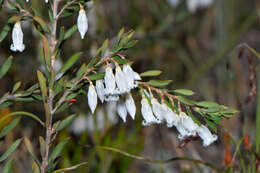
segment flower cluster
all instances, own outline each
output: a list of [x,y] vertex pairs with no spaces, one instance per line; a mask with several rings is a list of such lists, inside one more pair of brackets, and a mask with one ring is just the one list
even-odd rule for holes
[[131,117],[133,119],[135,118],[136,108],[134,100],[131,94],[131,90],[137,87],[138,85],[136,81],[137,80],[141,80],[141,79],[138,73],[134,72],[130,65],[128,64],[124,64],[123,67],[123,71],[121,68],[117,63],[116,65],[115,71],[115,75],[114,75],[112,67],[110,65],[106,66],[104,79],[96,80],[96,84],[95,88],[94,85],[90,83],[88,94],[88,103],[92,113],[94,113],[95,109],[97,105],[97,99],[98,97],[103,104],[105,102],[103,101],[110,102],[117,102],[117,112],[118,114],[124,122],[126,122],[127,112]]
[[[198,9],[203,8],[205,8],[209,6],[213,3],[213,0],[187,0],[186,3],[187,3],[187,7],[189,11],[189,12],[193,13],[194,12]],[[167,1],[171,7],[175,7],[177,6],[182,2],[179,0],[167,0]]]
[[203,125],[199,126],[193,121],[191,117],[187,116],[185,112],[181,112],[178,114],[173,111],[168,105],[162,102],[161,105],[156,99],[152,97],[151,102],[151,106],[149,103],[147,98],[143,95],[143,97],[141,101],[141,112],[144,119],[143,121],[143,125],[146,126],[154,124],[159,124],[165,122],[166,122],[168,128],[175,126],[179,133],[180,133],[178,137],[181,141],[189,137],[194,137],[198,135],[203,141],[203,146],[209,146],[209,145],[217,140],[217,136],[212,134],[207,127]]

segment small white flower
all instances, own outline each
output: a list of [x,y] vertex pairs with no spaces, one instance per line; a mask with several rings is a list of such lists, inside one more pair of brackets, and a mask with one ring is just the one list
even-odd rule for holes
[[119,94],[123,94],[123,93],[127,92],[128,88],[126,80],[125,75],[122,71],[120,67],[121,66],[117,66],[116,68],[115,77],[116,82],[119,92]]
[[119,116],[120,116],[124,123],[125,121],[126,123],[127,112],[126,107],[123,101],[121,100],[120,100],[117,105],[117,112]]
[[45,0],[45,3],[48,3],[48,0]]
[[158,99],[153,98],[151,99],[152,109],[154,114],[157,119],[161,122],[164,120],[163,114],[164,112],[162,110],[161,104],[156,100]]
[[96,111],[96,126],[97,130],[101,131],[104,130],[105,126],[105,113],[103,108],[102,107],[100,108]]
[[209,6],[213,3],[213,0],[187,0],[187,6],[189,11],[193,13],[194,12],[198,9],[201,8],[205,8]]
[[179,116],[175,113],[172,111],[172,109],[167,106],[167,105],[163,103],[161,107],[162,107],[164,117],[167,124],[167,128],[168,126],[169,128],[174,126],[178,126],[177,125],[179,121]]
[[117,104],[117,102],[109,102],[108,104],[107,102],[106,109],[107,117],[109,121],[112,125],[117,123],[118,121],[118,116],[116,116]]
[[133,71],[129,64],[125,64],[124,66],[123,64],[123,72],[124,72],[128,87],[128,89],[129,89],[131,90],[134,86],[134,82]]
[[194,136],[196,135],[196,131],[199,126],[193,121],[191,117],[187,116],[186,113],[182,112],[181,111],[180,116],[181,120],[179,121],[182,121],[182,124],[185,129],[190,133],[190,136]]
[[21,28],[21,24],[19,20],[18,22],[16,22],[12,31],[12,35],[13,45],[12,43],[10,49],[15,52],[18,51],[22,52],[23,50],[24,52],[25,46],[23,43],[23,33]]
[[97,94],[94,86],[92,85],[94,84],[90,84],[88,92],[88,103],[92,113],[93,114],[96,108],[97,104]]
[[26,2],[29,2],[29,0],[26,0]]
[[182,123],[180,121],[176,126],[177,131],[180,133],[178,136],[179,139],[182,140],[183,140],[188,137],[192,135],[184,128]]
[[105,92],[104,83],[103,85],[103,80],[96,80],[96,88],[97,94],[99,98],[102,103],[104,102]]
[[80,32],[81,38],[82,39],[84,39],[84,37],[88,29],[88,21],[85,10],[83,9],[84,8],[80,9],[77,21],[78,31]]
[[125,104],[128,112],[134,121],[135,118],[136,108],[134,100],[131,94],[132,93],[127,93],[126,96]]
[[218,137],[216,135],[212,135],[212,134],[206,126],[202,125],[198,128],[197,127],[197,132],[200,137],[203,141],[203,146],[206,147],[210,145],[212,143],[216,141]]
[[106,87],[105,89],[105,93],[106,95],[113,94],[116,88],[116,84],[115,77],[113,73],[112,69],[110,66],[106,68],[105,71],[105,75],[104,79],[105,87]]
[[158,120],[154,117],[152,110],[152,109],[149,104],[146,98],[142,98],[141,103],[141,112],[144,119],[142,123],[145,127],[146,126],[153,124],[158,124]]
[[133,73],[134,79],[135,80],[141,80],[141,79],[140,75],[136,72]]
[[[72,123],[70,127],[70,132],[71,130],[74,134],[79,135],[85,131],[88,126],[88,122],[85,116],[81,115],[77,117]],[[94,120],[92,124],[94,125]]]

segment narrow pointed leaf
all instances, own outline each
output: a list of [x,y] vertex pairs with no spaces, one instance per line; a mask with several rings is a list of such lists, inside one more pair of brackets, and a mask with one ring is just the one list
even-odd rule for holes
[[59,169],[54,171],[53,173],[58,173],[65,172],[77,169],[79,167],[87,164],[87,162],[84,162],[79,164],[66,168]]
[[39,71],[37,71],[37,74],[41,90],[44,101],[47,96],[47,91],[46,80],[43,74]]
[[58,131],[62,130],[63,129],[71,123],[77,116],[77,114],[72,114],[74,115],[71,115],[66,118],[60,122],[56,129]]
[[68,140],[66,140],[61,142],[55,147],[55,148],[51,154],[49,158],[49,161],[53,160],[57,157],[58,157],[61,152],[66,144],[68,143]]
[[161,86],[165,86],[169,85],[172,81],[173,80],[151,80],[147,83],[150,85],[160,87]]
[[11,66],[13,58],[11,55],[4,63],[1,67],[0,72],[0,79],[7,73]]
[[174,93],[184,95],[186,96],[190,96],[194,94],[194,92],[190,90],[186,89],[178,89],[176,90],[170,90],[167,92]]
[[82,52],[78,52],[80,53],[77,53],[71,56],[69,59],[59,71],[58,73],[60,73],[65,72],[73,66],[82,55]]
[[28,151],[33,158],[33,159],[37,161],[37,159],[34,153],[32,145],[30,141],[26,136],[24,140],[25,140],[25,145]]
[[141,77],[146,77],[157,76],[161,74],[163,72],[159,70],[149,70],[151,71],[147,71],[140,74]]
[[14,160],[10,159],[5,165],[2,171],[2,173],[11,173],[11,171],[12,161]]
[[2,156],[1,154],[0,161],[1,162],[8,158],[8,156],[12,154],[14,152],[21,142],[22,139],[17,139],[5,152]]
[[0,138],[4,137],[6,134],[14,128],[15,128],[18,123],[19,123],[21,118],[19,117],[17,118],[16,118],[9,123],[8,124],[6,127],[4,127],[0,133]]

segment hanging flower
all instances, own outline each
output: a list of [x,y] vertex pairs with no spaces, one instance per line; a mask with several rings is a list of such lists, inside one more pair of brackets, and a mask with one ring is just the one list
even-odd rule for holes
[[127,82],[128,89],[130,90],[137,87],[137,83],[135,83],[135,80],[141,80],[141,79],[138,73],[134,72],[130,65],[128,64],[124,64],[123,67],[123,71],[125,75],[125,78]]
[[23,33],[21,28],[21,24],[19,20],[18,22],[16,22],[12,31],[12,35],[13,45],[12,43],[10,49],[15,52],[18,51],[22,52],[23,50],[24,52],[25,46],[23,43]]
[[124,123],[125,121],[126,123],[127,112],[126,107],[123,101],[121,100],[120,100],[117,105],[117,112],[119,116],[120,116]]
[[128,90],[127,81],[126,83],[125,75],[122,71],[120,67],[121,66],[118,66],[116,67],[115,78],[118,89],[119,94],[122,94],[127,92]]
[[84,37],[88,29],[88,21],[85,10],[82,8],[81,8],[79,12],[78,18],[77,21],[78,30],[81,36],[81,39],[84,39]]
[[45,3],[48,3],[48,0],[45,0]]
[[177,125],[179,121],[179,116],[175,113],[173,112],[171,108],[169,108],[164,102],[161,106],[165,121],[166,121],[167,127],[169,127],[169,128],[174,126],[178,126]]
[[217,140],[218,137],[215,135],[213,135],[207,127],[203,125],[201,125],[198,129],[197,127],[197,132],[200,137],[203,141],[203,146],[206,147],[208,146]]
[[144,119],[142,123],[145,127],[146,126],[154,124],[158,124],[159,122],[154,116],[152,110],[152,109],[149,104],[146,98],[143,97],[141,101],[141,112]]
[[185,139],[187,137],[192,136],[196,136],[196,131],[199,126],[190,118],[192,117],[187,116],[186,113],[182,112],[181,111],[179,116],[180,118],[179,122],[176,127],[177,129],[180,133],[179,138],[181,139]]
[[105,93],[106,95],[113,94],[111,95],[115,94],[116,84],[115,77],[113,73],[112,69],[110,66],[106,68],[105,71],[105,75],[104,79],[105,87],[106,87],[105,89]]
[[90,84],[88,92],[88,103],[92,113],[93,114],[96,108],[97,104],[97,94],[95,88],[93,84]]
[[105,92],[104,83],[103,85],[103,80],[96,80],[96,88],[97,94],[99,98],[102,103],[104,102]]
[[125,105],[127,110],[129,114],[132,118],[134,120],[135,118],[136,108],[134,100],[131,94],[132,93],[128,93],[126,94]]
[[163,113],[161,105],[157,100],[158,99],[153,98],[151,99],[152,109],[154,114],[157,119],[161,122],[164,120]]

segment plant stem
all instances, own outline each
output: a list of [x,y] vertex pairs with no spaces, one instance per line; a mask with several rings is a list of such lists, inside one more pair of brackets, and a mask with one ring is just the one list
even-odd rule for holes
[[259,153],[260,151],[260,135],[259,137],[260,129],[260,84],[259,86],[260,82],[260,71],[258,74],[258,90],[257,94],[258,92],[257,97],[257,106],[256,121],[256,136],[255,134],[256,138],[256,152]]
[[53,21],[51,31],[51,49],[50,47],[51,53],[51,65],[50,67],[51,79],[48,86],[49,86],[49,95],[47,99],[47,106],[45,106],[46,118],[46,128],[45,149],[45,153],[42,159],[41,169],[41,173],[46,173],[49,163],[48,161],[49,157],[49,152],[51,145],[51,138],[53,133],[52,129],[53,109],[53,102],[55,95],[52,87],[53,87],[51,83],[55,80],[54,64],[56,56],[54,51],[56,46],[57,41],[56,38],[57,27],[58,17],[57,18],[58,11],[58,7],[60,0],[53,0],[52,8],[53,12]]

